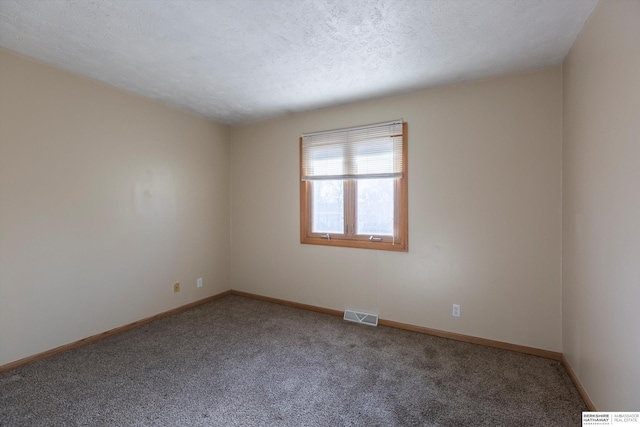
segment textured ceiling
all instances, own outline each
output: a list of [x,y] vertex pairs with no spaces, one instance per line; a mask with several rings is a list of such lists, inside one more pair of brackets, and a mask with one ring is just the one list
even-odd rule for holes
[[246,123],[304,110],[444,84],[537,68],[561,62],[595,5],[595,0],[171,0],[0,0],[0,45],[25,55],[138,94],[230,124]]

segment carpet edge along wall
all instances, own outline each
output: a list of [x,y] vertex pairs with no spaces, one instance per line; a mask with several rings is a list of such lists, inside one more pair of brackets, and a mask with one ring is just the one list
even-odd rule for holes
[[[229,295],[236,295],[305,310],[313,311],[339,317],[343,316],[343,311],[311,305],[235,290],[229,290],[131,323],[70,343],[0,366],[0,374],[72,349],[135,328],[162,318],[183,312],[195,307]],[[532,355],[558,361],[564,366],[582,398],[591,411],[595,411],[596,409],[584,388],[575,375],[566,358],[561,353],[503,342],[418,326],[384,319],[379,319],[379,325],[465,342],[490,347]]]

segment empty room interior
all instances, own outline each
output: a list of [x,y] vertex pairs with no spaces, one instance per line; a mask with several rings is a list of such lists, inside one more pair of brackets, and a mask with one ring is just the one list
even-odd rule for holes
[[[0,425],[579,425],[583,411],[640,411],[640,0],[432,0],[53,1],[0,0]],[[367,135],[380,127],[390,128],[383,141],[393,140],[394,171],[352,172],[360,154],[389,144],[341,148],[344,172],[332,172],[335,151],[316,151],[335,135]]]

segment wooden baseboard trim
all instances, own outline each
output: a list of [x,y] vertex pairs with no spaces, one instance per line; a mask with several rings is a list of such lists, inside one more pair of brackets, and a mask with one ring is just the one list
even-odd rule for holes
[[564,353],[561,358],[562,365],[564,366],[574,384],[580,395],[584,401],[590,411],[598,411],[588,395],[572,368],[565,356],[564,357]]
[[[132,329],[150,322],[188,310],[192,308],[229,295],[235,295],[264,301],[290,307],[313,311],[335,316],[342,317],[344,313],[343,311],[285,300],[236,290],[230,290],[220,293],[132,323],[125,325],[31,356],[0,366],[0,374],[51,356],[98,340],[113,335]],[[379,318],[379,325],[450,339],[533,355],[561,361],[590,410],[595,410],[594,406],[567,361],[561,353],[481,338],[404,323]]]
[[[560,361],[562,357],[562,353],[502,342],[434,329],[383,319],[379,319],[378,325],[391,327],[425,334],[444,338],[513,351]],[[264,296],[235,290],[231,290],[231,294],[274,303],[291,307],[300,308],[332,315],[342,317],[344,313],[343,311],[331,309],[279,299]]]
[[0,374],[23,366],[36,361],[41,360],[62,352],[85,345],[103,338],[118,334],[165,317],[180,313],[195,307],[223,297],[229,295],[232,291],[226,291],[170,310],[109,330],[68,344],[67,344],[30,356],[18,360],[4,365],[0,366]]
[[377,322],[381,325],[425,334],[464,342],[480,345],[527,354],[559,361],[561,361],[562,353],[503,342],[440,330],[382,319]]
[[235,290],[231,290],[230,294],[245,297],[277,304],[295,308],[318,312],[335,316],[342,317],[344,313],[341,311],[322,307],[299,303],[291,301],[274,298],[251,293],[240,291]]

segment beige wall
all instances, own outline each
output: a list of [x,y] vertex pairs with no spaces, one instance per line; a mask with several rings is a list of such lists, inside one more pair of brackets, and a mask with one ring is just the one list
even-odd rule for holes
[[[131,322],[229,289],[229,231],[228,128],[201,119],[75,76],[0,50],[0,365]],[[171,284],[182,281],[183,291],[174,295]],[[204,288],[196,289],[196,277],[204,277]]]
[[[555,351],[561,351],[561,197],[562,95],[561,68],[553,68],[311,112],[232,130],[232,190],[232,282],[235,289],[336,309],[352,308],[378,312],[382,318]],[[299,188],[298,139],[301,133],[391,120],[403,117],[409,124],[409,253],[397,253],[299,244]],[[461,319],[451,317],[452,303],[461,303]]]
[[564,115],[563,206],[563,351],[598,410],[613,411],[636,411],[640,409],[640,216],[640,0],[620,0],[599,3],[563,64]]

